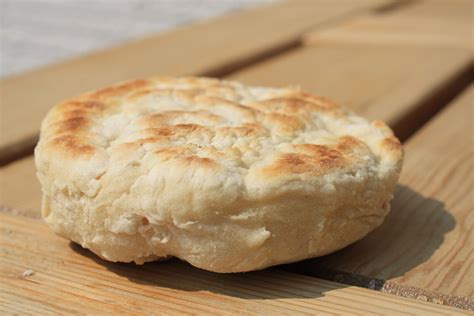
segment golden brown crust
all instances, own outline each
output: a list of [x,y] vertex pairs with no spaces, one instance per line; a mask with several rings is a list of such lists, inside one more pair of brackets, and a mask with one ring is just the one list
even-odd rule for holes
[[[223,83],[210,79],[188,78],[181,79],[165,78],[134,80],[92,92],[58,104],[49,114],[46,133],[48,140],[61,135],[62,140],[49,142],[49,146],[57,146],[59,150],[65,150],[70,154],[84,147],[83,151],[91,151],[90,137],[87,135],[97,122],[117,109],[120,103],[139,102],[147,97],[166,98],[185,104],[185,108],[155,112],[151,111],[140,116],[136,123],[141,129],[142,138],[135,140],[140,143],[162,142],[166,139],[183,136],[187,133],[194,134],[209,131],[208,126],[215,126],[219,134],[227,133],[234,136],[241,136],[261,135],[262,129],[274,129],[274,132],[282,136],[297,136],[313,124],[308,116],[312,114],[328,114],[343,118],[347,115],[343,109],[327,99],[296,90],[282,90],[274,93],[276,97],[258,99],[254,97],[243,104],[235,101],[239,96],[239,87],[231,83]],[[373,126],[388,135],[380,144],[381,149],[399,157],[402,151],[401,145],[384,123],[379,121],[374,121]],[[240,125],[227,125],[232,116],[242,121]],[[350,145],[350,141],[337,140],[338,147]],[[223,117],[216,113],[227,110],[229,117]],[[329,163],[328,159],[323,159],[327,165],[339,166],[339,163]],[[193,103],[198,105],[190,109],[186,109]],[[166,87],[166,83],[177,87],[177,88]],[[65,136],[75,136],[72,140]],[[307,163],[310,158],[305,156]],[[294,169],[285,168],[290,172]],[[70,139],[66,143],[63,139]],[[225,98],[230,96],[230,100]]]
[[71,135],[63,135],[54,138],[48,143],[49,147],[57,150],[65,154],[69,158],[84,156],[90,156],[94,154],[95,150],[94,146],[85,143],[84,140],[75,137]]

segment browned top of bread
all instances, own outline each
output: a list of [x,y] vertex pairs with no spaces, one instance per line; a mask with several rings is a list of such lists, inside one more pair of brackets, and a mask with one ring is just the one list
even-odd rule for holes
[[304,181],[331,173],[350,173],[368,163],[377,168],[383,163],[396,168],[402,156],[401,145],[384,123],[376,121],[371,124],[326,99],[293,88],[277,89],[244,86],[238,83],[201,78],[156,78],[144,80],[134,80],[84,94],[60,103],[51,110],[43,124],[40,147],[45,154],[57,155],[68,160],[91,158],[98,153],[105,156],[120,155],[142,148],[147,148],[147,154],[154,157],[156,162],[173,160],[184,168],[230,169],[241,178],[253,174],[265,183],[300,180]]

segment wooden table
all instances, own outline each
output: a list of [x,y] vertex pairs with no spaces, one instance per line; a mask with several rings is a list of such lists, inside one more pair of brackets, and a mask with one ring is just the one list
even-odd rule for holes
[[[0,244],[0,311],[9,314],[106,313],[279,314],[471,314],[474,309],[474,204],[473,57],[473,2],[469,0],[428,0],[394,1],[387,0],[331,1],[294,0],[254,9],[200,23],[13,77],[1,80],[0,173]],[[359,242],[328,256],[245,274],[221,275],[200,270],[177,260],[140,266],[104,262],[85,250],[53,234],[39,217],[41,193],[36,179],[32,155],[41,119],[52,105],[60,99],[121,80],[162,74],[171,75],[207,75],[239,80],[249,84],[270,85],[296,85],[336,100],[371,119],[380,118],[388,122],[404,142],[406,157],[400,182],[392,204],[392,211],[382,226]]]

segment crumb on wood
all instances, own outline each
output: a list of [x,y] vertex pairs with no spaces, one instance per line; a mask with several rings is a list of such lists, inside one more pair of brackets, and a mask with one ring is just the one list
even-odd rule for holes
[[22,274],[23,277],[27,277],[33,275],[34,273],[35,272],[31,269],[26,269],[28,270],[25,270]]

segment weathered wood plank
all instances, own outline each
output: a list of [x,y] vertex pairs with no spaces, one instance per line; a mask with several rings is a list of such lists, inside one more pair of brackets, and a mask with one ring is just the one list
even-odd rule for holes
[[307,34],[303,40],[307,43],[318,43],[327,41],[340,42],[374,43],[380,45],[391,45],[408,44],[435,48],[441,46],[452,46],[463,47],[472,52],[474,48],[473,36],[474,4],[471,0],[454,0],[450,1],[438,0],[431,0],[427,1],[413,1],[398,9],[389,11],[384,14],[370,14],[352,19],[342,24],[326,30],[316,30]]
[[[10,214],[6,212],[0,212],[1,251],[0,264],[0,277],[2,284],[0,291],[0,310],[7,313],[133,313],[196,314],[315,314],[380,314],[389,312],[393,314],[441,315],[468,314],[464,311],[427,303],[317,279],[269,269],[263,271],[241,274],[216,274],[197,269],[176,260],[139,266],[131,264],[115,264],[102,261],[89,252],[55,235],[40,221]],[[23,272],[31,268],[33,275],[23,276]]]
[[[357,275],[361,276],[361,280],[351,279],[356,283],[362,282],[376,284],[380,280],[378,287],[385,292],[396,292],[408,296],[424,295],[429,300],[442,302],[460,307],[474,309],[474,205],[473,201],[474,191],[474,136],[472,123],[474,110],[474,84],[465,93],[410,139],[406,146],[406,156],[399,186],[392,204],[392,210],[383,225],[360,241],[340,251],[328,256],[303,262],[290,267],[291,270],[314,275],[329,274],[337,280],[350,282],[351,276]],[[424,289],[433,293],[420,292],[416,289]]]
[[466,84],[472,79],[471,57],[470,53],[461,48],[443,47],[433,50],[433,48],[407,45],[389,46],[361,43],[344,43],[323,43],[300,48],[232,74],[230,78],[251,84],[268,85],[300,85],[307,90],[328,97],[348,106],[357,112],[371,119],[381,119],[387,122],[393,127],[400,138],[404,139],[417,129],[424,121],[440,108],[453,92]]
[[301,35],[308,30],[329,21],[386,4],[389,0],[334,1],[326,0],[312,1],[294,0],[238,13],[182,28],[163,34],[140,40],[121,46],[6,79],[0,81],[2,123],[0,127],[0,160],[12,159],[14,155],[22,154],[27,149],[31,150],[37,136],[40,122],[50,107],[60,100],[85,91],[127,79],[160,75],[204,74],[211,75],[219,75],[274,52],[297,45]]

